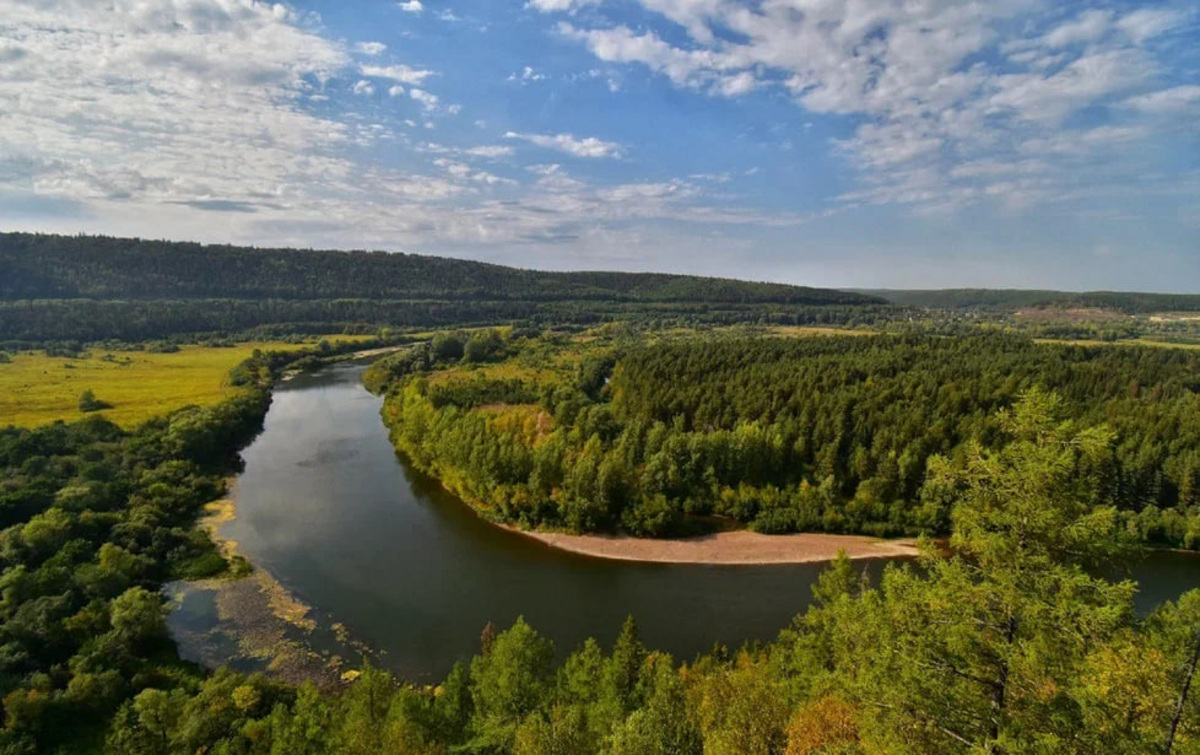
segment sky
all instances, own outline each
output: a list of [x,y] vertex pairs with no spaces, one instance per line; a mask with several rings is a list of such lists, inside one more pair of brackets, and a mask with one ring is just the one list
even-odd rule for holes
[[0,0],[0,229],[130,236],[223,243],[420,252],[544,269],[660,270],[838,287],[940,288],[965,286],[1200,292],[1200,7],[1194,1],[1147,3],[1034,0],[511,0]]

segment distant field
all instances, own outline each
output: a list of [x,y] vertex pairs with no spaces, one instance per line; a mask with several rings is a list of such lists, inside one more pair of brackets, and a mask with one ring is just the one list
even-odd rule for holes
[[868,329],[856,329],[822,326],[771,326],[768,331],[774,334],[790,337],[833,336],[862,336],[879,335],[880,331]]
[[1200,349],[1200,344],[1161,341],[1143,338],[1127,339],[1116,341],[1110,341],[1087,339],[1063,339],[1037,338],[1033,341],[1042,344],[1086,346],[1144,346],[1162,348],[1193,349]]
[[[190,404],[211,405],[229,396],[236,389],[228,385],[228,373],[257,348],[265,350],[295,350],[305,345],[277,342],[252,342],[226,348],[195,346],[186,346],[176,353],[116,352],[89,350],[87,358],[50,357],[41,352],[13,354],[11,363],[0,365],[0,428],[11,424],[30,427],[52,423],[57,420],[74,421],[85,416],[78,408],[80,394],[89,388],[99,400],[113,406],[100,412],[123,427],[133,427],[150,418]],[[359,340],[352,336],[342,336],[332,340]]]

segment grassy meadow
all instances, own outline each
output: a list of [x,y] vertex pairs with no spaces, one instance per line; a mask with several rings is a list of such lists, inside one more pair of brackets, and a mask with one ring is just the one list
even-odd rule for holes
[[[228,383],[229,372],[256,350],[294,350],[310,345],[278,342],[248,342],[229,347],[183,346],[177,353],[150,353],[142,351],[111,351],[89,348],[81,358],[48,356],[43,352],[21,352],[11,355],[11,363],[0,363],[0,427],[11,425],[34,427],[60,420],[75,421],[85,416],[78,406],[81,392],[90,389],[98,400],[112,406],[100,412],[123,427],[133,427],[148,419],[187,405],[209,405],[217,403],[237,390]],[[357,340],[356,336],[338,336],[335,340]]]

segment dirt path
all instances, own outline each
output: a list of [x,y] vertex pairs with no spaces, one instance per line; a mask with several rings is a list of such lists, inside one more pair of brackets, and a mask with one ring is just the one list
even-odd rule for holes
[[735,531],[682,539],[655,539],[624,536],[582,535],[522,531],[509,528],[556,548],[591,556],[610,559],[668,563],[691,563],[739,565],[803,563],[833,560],[843,549],[851,559],[915,556],[918,552],[912,540],[883,540],[862,536],[807,533],[784,535],[767,535],[746,531]]

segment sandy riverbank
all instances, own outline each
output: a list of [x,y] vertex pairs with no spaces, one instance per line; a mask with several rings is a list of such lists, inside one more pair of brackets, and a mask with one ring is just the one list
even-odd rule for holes
[[349,359],[355,360],[384,355],[392,353],[408,348],[411,344],[398,345],[366,350],[360,350],[349,355]]
[[723,565],[753,565],[819,562],[834,559],[843,549],[851,559],[915,556],[918,550],[912,540],[883,540],[862,536],[807,533],[783,535],[766,535],[748,531],[734,531],[681,539],[655,539],[624,536],[586,535],[522,531],[509,527],[514,531],[554,547],[589,556],[619,560],[671,563],[689,563]]

